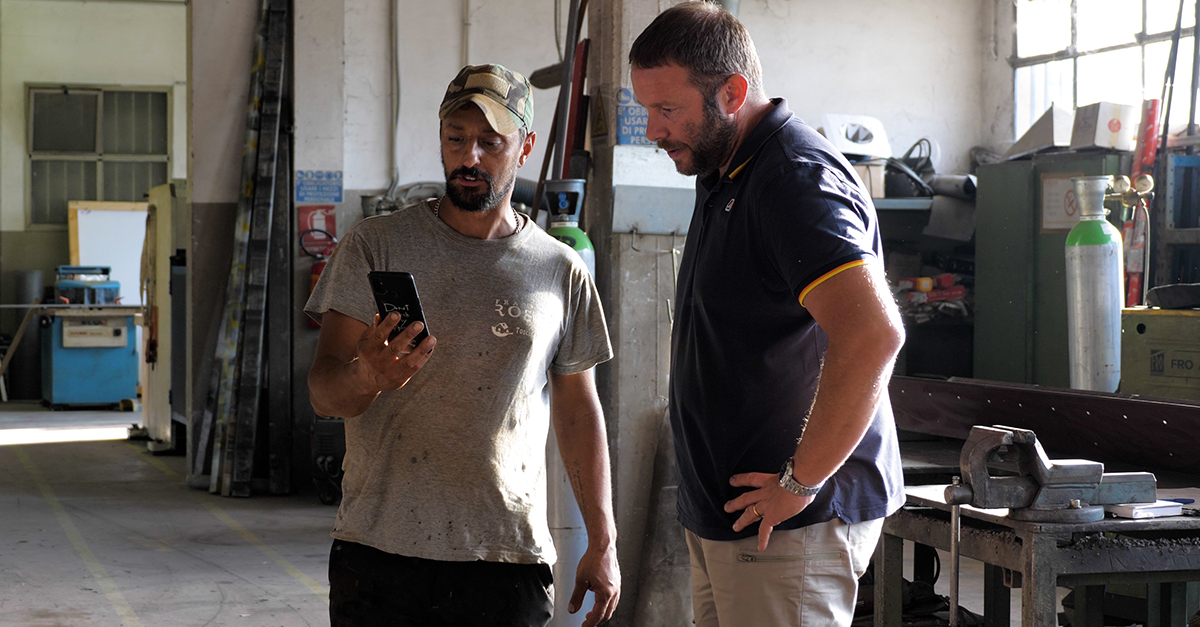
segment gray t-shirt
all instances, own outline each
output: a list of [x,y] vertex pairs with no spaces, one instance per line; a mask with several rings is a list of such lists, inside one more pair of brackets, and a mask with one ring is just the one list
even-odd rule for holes
[[424,367],[400,390],[383,392],[361,416],[346,418],[347,453],[343,464],[343,497],[332,536],[400,555],[448,561],[555,562],[555,553],[547,523],[545,448],[550,421],[548,372],[571,374],[584,371],[613,356],[596,288],[580,256],[532,223],[511,237],[485,241],[464,236],[433,216],[426,201],[387,215],[366,219],[349,231],[338,245],[304,309],[315,318],[332,309],[370,325],[377,310],[366,275],[372,270],[412,272],[431,334],[439,343]]

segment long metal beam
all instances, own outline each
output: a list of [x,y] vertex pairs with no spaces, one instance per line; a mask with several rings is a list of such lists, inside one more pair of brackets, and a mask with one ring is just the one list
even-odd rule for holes
[[1033,430],[1051,457],[1073,456],[1109,463],[1125,463],[1144,469],[1172,470],[1200,475],[1200,458],[1195,444],[1200,441],[1200,403],[1182,400],[1153,398],[1124,394],[1114,394],[960,378],[938,380],[896,376],[891,379],[889,391],[898,428],[925,434],[966,439],[973,425],[1002,425]]

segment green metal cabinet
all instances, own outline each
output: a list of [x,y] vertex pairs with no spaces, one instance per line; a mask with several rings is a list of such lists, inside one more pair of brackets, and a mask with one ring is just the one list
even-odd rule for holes
[[[976,204],[976,301],[974,347],[974,374],[975,378],[1069,388],[1065,259],[1065,240],[1070,227],[1043,229],[1043,189],[1047,179],[1058,179],[1058,190],[1067,176],[1114,175],[1129,171],[1128,153],[1065,153],[1040,156],[1033,159],[980,166]],[[1109,219],[1119,226],[1120,215],[1110,214]]]

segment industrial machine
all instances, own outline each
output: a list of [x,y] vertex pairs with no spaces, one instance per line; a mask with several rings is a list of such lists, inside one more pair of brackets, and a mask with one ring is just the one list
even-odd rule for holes
[[54,304],[43,307],[42,328],[42,391],[44,404],[56,409],[72,406],[118,405],[123,399],[136,398],[138,362],[133,314],[140,308],[119,306],[119,283],[110,279],[110,267],[76,266],[58,266],[52,291]]

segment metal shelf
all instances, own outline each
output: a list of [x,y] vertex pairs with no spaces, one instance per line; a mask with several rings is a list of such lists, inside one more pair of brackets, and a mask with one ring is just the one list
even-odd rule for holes
[[913,198],[892,198],[872,199],[873,204],[877,210],[892,210],[919,211],[930,210],[932,205],[933,197],[915,197]]

